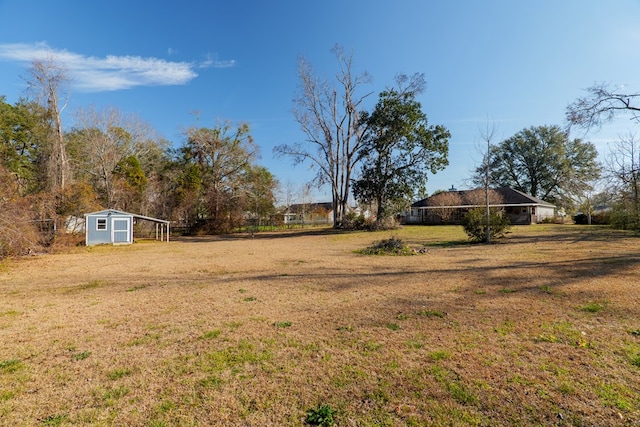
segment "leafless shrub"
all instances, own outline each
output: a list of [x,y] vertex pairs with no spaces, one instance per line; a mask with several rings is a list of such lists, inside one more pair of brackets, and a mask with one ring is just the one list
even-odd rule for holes
[[21,255],[26,254],[39,248],[40,234],[38,231],[37,224],[30,215],[32,211],[27,200],[19,195],[17,183],[15,176],[0,166],[0,259],[10,256]]

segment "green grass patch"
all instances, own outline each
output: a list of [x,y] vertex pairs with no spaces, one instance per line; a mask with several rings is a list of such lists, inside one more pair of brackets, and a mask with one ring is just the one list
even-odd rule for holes
[[477,398],[461,380],[456,373],[436,365],[431,368],[431,372],[435,379],[444,387],[454,400],[461,404],[467,405],[476,403]]
[[9,400],[15,397],[15,392],[11,390],[0,390],[0,402],[8,401]]
[[603,383],[598,385],[595,389],[596,393],[601,400],[604,406],[613,407],[624,412],[629,412],[635,409],[635,405],[632,403],[634,398],[634,393],[625,386],[616,384],[607,384]]
[[9,360],[0,361],[0,373],[12,373],[17,371],[21,369],[23,366],[22,362],[18,359],[7,359]]
[[95,398],[102,402],[103,406],[112,407],[117,404],[117,401],[125,397],[130,393],[130,389],[127,387],[122,385],[120,386],[105,389],[101,388],[94,390],[93,394]]
[[292,322],[290,321],[277,321],[279,322],[274,322],[273,326],[274,325],[277,328],[287,328],[292,326]]
[[358,343],[358,348],[360,348],[364,353],[376,352],[382,348],[383,346],[384,345],[375,341],[369,340],[370,341],[365,341]]
[[221,330],[217,329],[213,330],[208,331],[201,335],[200,339],[213,339],[219,337],[221,334]]
[[544,286],[539,287],[539,290],[544,293],[549,295],[554,293],[552,288],[551,287],[547,285],[542,285]]
[[111,380],[115,380],[131,375],[132,371],[130,369],[126,368],[119,368],[111,371],[107,374],[107,377]]
[[424,310],[420,310],[416,313],[418,316],[435,317],[442,318],[446,316],[446,313],[442,311],[438,310],[422,309]]
[[414,338],[405,341],[405,346],[412,349],[420,349],[424,347],[424,345],[422,341],[418,339]]
[[428,356],[429,360],[434,361],[448,360],[451,356],[450,353],[445,350],[437,350],[429,353]]
[[257,349],[255,345],[249,341],[243,340],[236,346],[231,347],[214,351],[207,354],[205,360],[205,372],[219,373],[230,370],[234,373],[238,373],[245,364],[259,364],[266,361],[271,360],[273,356],[271,352],[266,349]]
[[8,311],[0,312],[0,317],[11,316],[17,316],[23,313],[20,312],[15,310],[6,310]]
[[597,313],[602,311],[606,309],[606,303],[596,302],[589,302],[580,307],[581,312],[582,311],[592,313]]
[[203,379],[198,382],[199,385],[204,388],[211,389],[220,389],[224,382],[219,376],[215,375],[210,375]]
[[640,344],[632,343],[625,346],[624,351],[630,364],[633,366],[640,368]]
[[587,338],[586,334],[576,329],[574,325],[569,322],[557,322],[550,324],[543,324],[539,327],[544,331],[537,336],[536,335],[535,341],[540,342],[557,343],[569,345],[576,347],[581,347],[588,348],[592,347],[592,343]]
[[137,338],[135,338],[130,341],[126,343],[126,345],[132,347],[153,343],[159,341],[161,336],[157,333],[146,333],[142,336]]
[[571,384],[566,382],[562,382],[557,388],[560,393],[566,396],[572,395],[576,393],[576,387]]
[[514,322],[510,321],[506,321],[499,326],[495,328],[493,330],[502,336],[505,336],[513,332],[515,326]]
[[56,415],[50,415],[43,419],[42,421],[42,425],[45,426],[60,426],[64,424],[68,421],[69,417],[67,414],[58,414]]
[[400,326],[398,324],[394,323],[388,323],[386,326],[387,328],[391,330],[396,331],[400,329]]
[[72,355],[71,358],[74,361],[80,361],[88,358],[91,354],[91,352],[89,351],[82,351],[84,352],[77,353]]

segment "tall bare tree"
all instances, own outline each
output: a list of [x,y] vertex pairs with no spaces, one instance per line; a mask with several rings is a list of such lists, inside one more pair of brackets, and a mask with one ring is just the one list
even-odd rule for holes
[[52,58],[33,61],[26,78],[29,91],[38,103],[44,108],[46,121],[50,123],[51,132],[50,145],[50,151],[47,162],[48,189],[55,193],[63,192],[70,178],[71,171],[67,155],[61,115],[68,102],[70,78],[66,69]]
[[310,160],[311,167],[317,170],[314,182],[318,185],[329,184],[331,188],[334,213],[334,227],[343,220],[346,213],[352,174],[359,159],[358,154],[362,144],[359,109],[363,101],[370,93],[359,96],[357,92],[360,86],[370,82],[369,74],[355,75],[353,71],[353,55],[339,46],[335,46],[332,51],[338,61],[339,67],[335,83],[319,79],[315,74],[310,63],[302,57],[299,62],[299,74],[300,80],[299,93],[294,102],[294,116],[306,136],[306,141],[292,144],[283,144],[274,148],[274,154],[281,156],[291,156],[295,165]]

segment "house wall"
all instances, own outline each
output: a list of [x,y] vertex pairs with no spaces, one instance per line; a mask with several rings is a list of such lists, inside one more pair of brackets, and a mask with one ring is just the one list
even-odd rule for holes
[[[411,215],[407,215],[402,218],[402,223],[407,224],[426,224],[430,225],[449,224],[461,224],[464,217],[469,209],[457,208],[451,210],[444,221],[438,210],[429,209],[411,208]],[[556,210],[552,207],[540,206],[508,206],[504,208],[504,213],[509,219],[512,225],[528,225],[541,222],[545,219],[550,218],[554,218]]]
[[553,218],[555,217],[555,209],[552,207],[547,207],[539,206],[537,207],[536,216],[536,222],[541,222],[546,219]]
[[[85,229],[86,237],[86,245],[89,246],[93,245],[117,243],[122,244],[128,244],[132,243],[133,219],[131,216],[103,213],[105,214],[87,215]],[[126,233],[123,231],[117,232],[114,240],[114,219],[119,220],[124,220],[128,221],[128,229]],[[123,222],[116,221],[116,230],[123,230]]]

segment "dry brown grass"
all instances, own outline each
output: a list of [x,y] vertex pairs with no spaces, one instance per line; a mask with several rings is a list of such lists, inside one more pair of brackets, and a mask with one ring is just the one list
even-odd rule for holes
[[[640,421],[640,240],[629,233],[574,226],[515,227],[507,239],[491,246],[467,244],[461,227],[407,227],[392,233],[335,233],[328,231],[185,239],[168,243],[139,243],[125,247],[75,248],[69,253],[28,257],[0,265],[0,425],[256,426],[303,425],[306,410],[325,403],[337,411],[337,426],[502,425],[637,425]],[[393,235],[417,248],[427,244],[427,254],[412,256],[363,256],[353,252]]]

